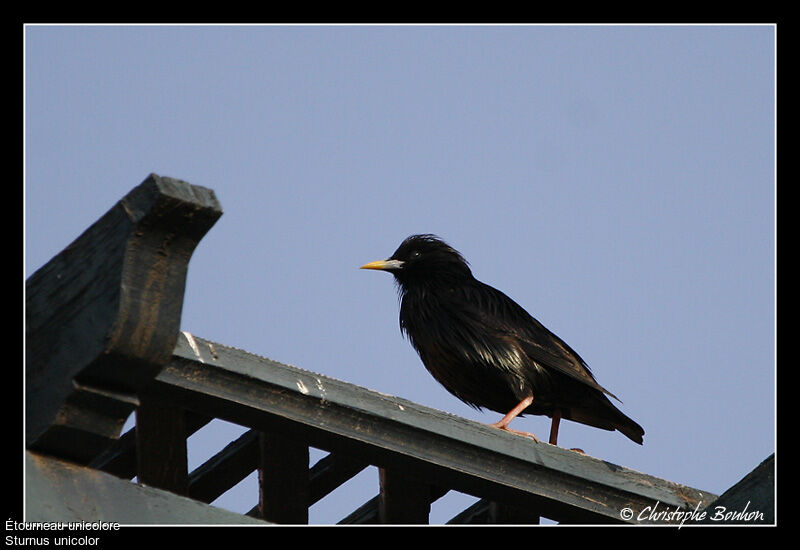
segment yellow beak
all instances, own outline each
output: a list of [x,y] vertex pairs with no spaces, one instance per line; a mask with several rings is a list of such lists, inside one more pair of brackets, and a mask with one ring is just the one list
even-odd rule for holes
[[360,267],[360,269],[385,270],[390,270],[399,269],[403,266],[403,262],[398,260],[380,260],[376,261],[370,262]]

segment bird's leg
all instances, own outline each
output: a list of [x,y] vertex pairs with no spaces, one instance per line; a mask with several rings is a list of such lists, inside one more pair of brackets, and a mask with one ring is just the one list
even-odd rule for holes
[[[552,415],[552,419],[549,442],[552,445],[557,445],[557,440],[560,421],[562,417],[561,411],[557,408]],[[584,450],[577,448],[571,448],[570,450],[577,452],[581,454],[585,454]]]
[[517,416],[533,402],[533,396],[529,396],[524,399],[517,405],[499,421],[491,425],[501,429],[507,429],[507,425]]
[[561,411],[557,409],[553,412],[552,420],[549,441],[550,445],[557,445],[557,441],[559,426],[561,418]]
[[[552,415],[552,419],[549,442],[552,445],[557,445],[557,442],[559,426],[562,415],[560,410],[556,409]],[[585,454],[584,450],[577,448],[571,448],[570,450],[577,452],[581,454]]]
[[520,431],[509,428],[508,425],[511,421],[529,406],[530,406],[533,401],[533,396],[529,396],[524,399],[517,405],[498,422],[491,424],[491,426],[517,434],[532,438],[538,442],[539,440],[534,434]]

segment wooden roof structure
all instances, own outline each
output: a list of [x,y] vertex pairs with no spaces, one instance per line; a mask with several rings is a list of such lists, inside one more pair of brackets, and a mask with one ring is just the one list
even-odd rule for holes
[[[375,499],[354,504],[339,523],[427,524],[431,503],[452,489],[481,498],[449,522],[454,524],[497,523],[531,524],[544,517],[563,523],[666,523],[670,520],[621,515],[623,508],[639,512],[658,502],[661,506],[688,512],[714,504],[717,495],[544,443],[535,443],[485,425],[213,342],[179,330],[188,261],[195,247],[223,212],[213,190],[151,174],[65,249],[28,279],[26,287],[26,521],[105,520],[123,524],[308,523],[308,508],[369,465],[379,467]],[[199,467],[188,472],[186,438],[215,418],[250,428]],[[759,499],[751,507],[768,512],[762,523],[773,523],[774,461],[772,457],[723,497]],[[254,471],[259,471],[259,493],[244,516],[207,505]],[[309,468],[309,447],[330,453]],[[121,435],[124,422],[135,410],[136,427]]]

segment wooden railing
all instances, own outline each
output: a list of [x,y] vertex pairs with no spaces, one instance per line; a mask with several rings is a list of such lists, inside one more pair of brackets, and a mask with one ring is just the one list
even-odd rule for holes
[[[622,509],[643,510],[657,502],[663,507],[689,511],[714,502],[716,495],[544,443],[535,442],[491,427],[220,344],[180,331],[180,317],[187,266],[192,251],[223,211],[212,191],[177,180],[151,175],[67,248],[27,280],[26,440],[29,450],[210,503],[256,470],[259,474],[259,490],[248,514],[274,523],[308,524],[308,508],[369,465],[380,468],[375,497],[365,503],[356,502],[340,523],[427,524],[431,503],[451,490],[478,496],[480,501],[452,519],[452,523],[537,523],[542,516],[563,523],[638,523],[637,513],[625,518]],[[250,429],[191,472],[187,468],[186,439],[213,419],[222,419]],[[309,447],[326,450],[329,454],[310,467]],[[133,410],[136,427],[120,435],[121,427]]]

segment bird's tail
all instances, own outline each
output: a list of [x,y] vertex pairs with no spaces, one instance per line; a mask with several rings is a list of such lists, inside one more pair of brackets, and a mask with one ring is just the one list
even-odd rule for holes
[[571,420],[602,429],[609,430],[617,430],[636,443],[643,444],[644,429],[637,423],[619,410],[603,395],[601,395],[602,406],[596,406],[585,409],[572,409],[571,414]]
[[615,428],[637,444],[643,444],[644,429],[637,423],[620,412],[620,414],[625,421],[616,424]]

